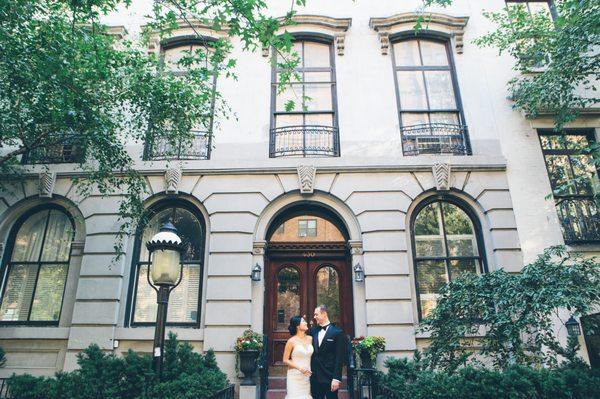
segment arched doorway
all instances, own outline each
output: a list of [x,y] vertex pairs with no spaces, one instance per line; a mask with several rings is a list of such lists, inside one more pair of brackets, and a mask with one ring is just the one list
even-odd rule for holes
[[348,234],[343,224],[333,212],[313,205],[297,205],[281,213],[271,224],[267,234],[265,308],[265,331],[269,339],[269,359],[271,365],[281,364],[285,343],[289,337],[288,326],[290,318],[297,315],[307,315],[307,321],[312,322],[312,314],[315,307],[321,304],[327,305],[330,311],[330,318],[332,322],[343,329],[346,334],[354,334],[351,270],[348,248]]

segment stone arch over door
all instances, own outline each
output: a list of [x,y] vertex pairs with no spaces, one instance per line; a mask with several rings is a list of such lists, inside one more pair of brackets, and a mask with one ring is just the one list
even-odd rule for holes
[[[350,317],[352,325],[348,333],[362,334],[366,333],[366,317],[364,283],[354,281],[353,267],[357,263],[363,263],[362,256],[362,244],[360,227],[356,218],[349,208],[339,199],[327,194],[317,192],[313,195],[308,197],[295,193],[286,194],[273,201],[262,213],[257,223],[254,236],[253,265],[261,265],[263,272],[263,277],[260,282],[253,282],[253,327],[266,333],[265,328],[267,317],[265,310],[268,306],[269,290],[273,291],[268,285],[272,283],[273,276],[268,277],[270,262],[271,251],[269,251],[268,242],[270,236],[282,221],[301,215],[303,209],[309,214],[322,216],[332,222],[339,230],[343,236],[344,256],[336,258],[334,255],[330,260],[323,258],[320,263],[316,259],[304,265],[311,270],[310,276],[304,279],[316,279],[316,273],[325,274],[325,270],[330,271],[336,268],[343,268],[343,273],[339,274],[340,282],[340,287],[349,292],[347,298],[351,301],[347,306],[352,308]],[[276,255],[278,268],[282,269],[286,267],[285,259],[286,253],[280,249]],[[290,246],[290,258],[298,259],[298,251],[302,252],[302,248],[296,247],[297,254],[293,256],[294,248]],[[327,255],[325,251],[315,257]]]

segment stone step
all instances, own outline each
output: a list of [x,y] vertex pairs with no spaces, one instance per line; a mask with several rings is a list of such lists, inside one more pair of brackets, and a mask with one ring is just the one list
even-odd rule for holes
[[[286,387],[286,378],[282,376],[269,376],[269,381],[268,383],[269,389],[285,389]],[[347,381],[345,375],[342,379],[341,385],[341,389],[346,389]]]
[[[269,389],[267,392],[267,399],[285,399],[286,394],[286,390],[284,389]],[[350,399],[349,392],[345,390],[340,390],[338,396],[339,399]]]

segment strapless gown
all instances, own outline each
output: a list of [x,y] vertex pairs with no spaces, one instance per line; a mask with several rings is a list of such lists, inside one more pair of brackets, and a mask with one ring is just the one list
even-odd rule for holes
[[[287,372],[287,392],[286,399],[312,399],[310,391],[310,377],[305,376],[298,369],[289,369]],[[294,363],[300,367],[310,370],[311,357],[313,353],[314,349],[312,345],[308,345],[296,344],[292,351],[291,358]]]

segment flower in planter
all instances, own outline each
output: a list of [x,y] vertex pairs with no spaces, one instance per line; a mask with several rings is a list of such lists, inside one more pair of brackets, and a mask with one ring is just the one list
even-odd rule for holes
[[263,339],[262,334],[257,333],[249,329],[243,332],[242,336],[238,337],[235,344],[234,348],[237,353],[248,350],[254,350],[261,351],[263,344]]

